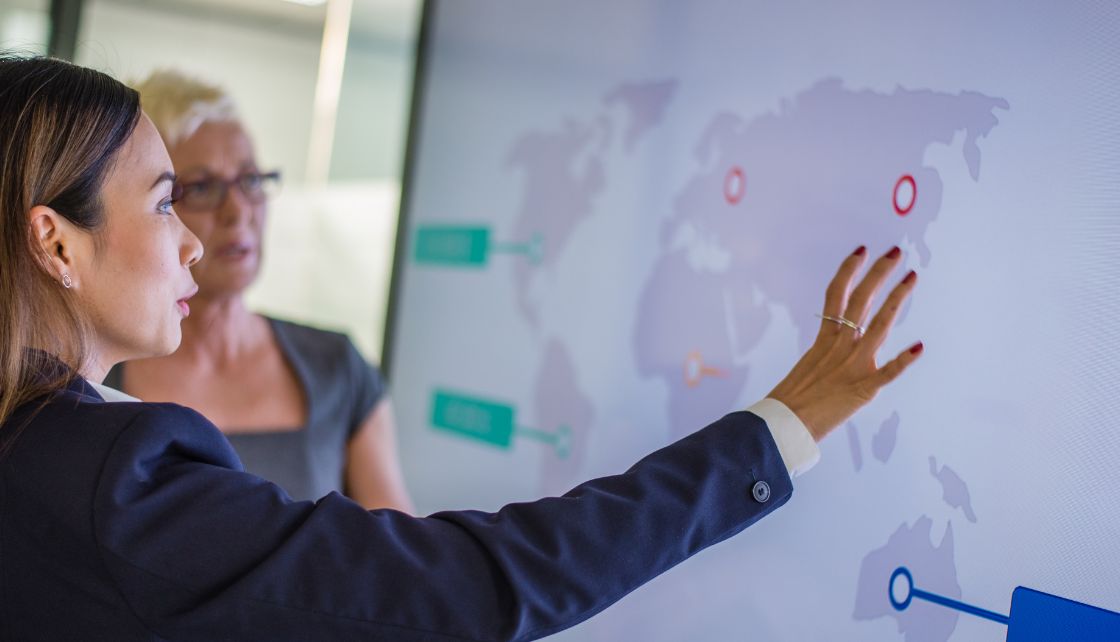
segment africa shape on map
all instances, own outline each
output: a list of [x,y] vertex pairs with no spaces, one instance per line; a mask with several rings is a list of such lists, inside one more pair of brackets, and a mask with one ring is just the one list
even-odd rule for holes
[[[924,153],[934,143],[949,145],[962,133],[961,153],[971,179],[980,180],[980,141],[999,123],[994,110],[1011,108],[1006,100],[968,91],[955,94],[898,88],[889,93],[847,89],[839,79],[827,79],[782,102],[778,111],[747,119],[728,111],[712,118],[694,148],[699,172],[684,181],[662,230],[660,254],[643,287],[633,318],[632,348],[638,376],[663,380],[669,394],[666,414],[672,437],[681,437],[711,422],[736,403],[751,373],[750,355],[771,325],[774,306],[785,310],[794,325],[801,349],[807,349],[815,334],[822,290],[838,261],[837,248],[913,246],[923,268],[933,259],[924,232],[940,213],[943,185],[937,169],[924,165]],[[519,265],[514,272],[516,301],[526,323],[535,328],[541,325],[531,285],[557,261],[576,227],[598,213],[595,201],[609,186],[604,157],[620,148],[631,154],[638,140],[661,122],[678,87],[675,81],[625,84],[607,94],[604,104],[623,104],[629,121],[619,144],[609,110],[585,120],[568,120],[560,129],[526,134],[513,145],[508,162],[522,173],[523,194],[513,229],[517,238],[538,238],[544,249],[537,265]],[[922,514],[911,527],[904,524],[861,562],[853,618],[895,617],[907,642],[946,641],[956,627],[956,614],[927,609],[893,610],[887,598],[887,582],[894,565],[908,564],[929,588],[958,597],[951,521],[939,546],[933,545],[930,518]],[[556,379],[565,398],[548,402],[552,422],[566,421],[575,454],[586,437],[595,410],[578,387],[578,364],[572,363],[561,337],[550,337],[538,379],[537,404],[543,406],[542,383]],[[942,486],[944,501],[976,522],[966,483],[951,469],[930,458],[930,474]],[[902,417],[895,411],[870,440],[871,455],[885,466],[894,450]],[[546,462],[544,490],[561,491],[579,470],[579,460],[560,465]],[[864,463],[857,425],[846,427],[857,473]],[[568,406],[575,409],[576,420],[563,418]]]

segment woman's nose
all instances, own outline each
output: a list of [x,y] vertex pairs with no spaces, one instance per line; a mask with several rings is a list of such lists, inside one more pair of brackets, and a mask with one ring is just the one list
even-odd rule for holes
[[219,208],[219,213],[220,221],[225,225],[235,225],[252,217],[254,205],[242,191],[235,186],[229,189]]
[[186,267],[191,267],[199,261],[203,255],[204,249],[200,240],[191,230],[181,223],[180,223],[183,236],[181,246],[181,262]]

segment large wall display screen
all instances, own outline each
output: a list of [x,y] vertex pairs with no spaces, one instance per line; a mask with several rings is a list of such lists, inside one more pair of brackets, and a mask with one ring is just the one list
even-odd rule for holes
[[926,353],[908,374],[823,442],[820,465],[795,480],[791,502],[744,533],[680,565],[589,621],[555,638],[562,640],[904,640],[908,642],[1058,639],[1055,626],[1086,640],[1120,639],[1108,612],[1120,611],[1120,5],[1108,2],[639,2],[439,2],[428,11],[399,256],[389,367],[408,480],[421,510],[484,508],[563,492],[587,478],[621,472],[642,456],[764,396],[810,344],[826,283],[841,259],[862,243],[877,255],[897,244],[921,281],[882,354],[884,360],[921,339]]

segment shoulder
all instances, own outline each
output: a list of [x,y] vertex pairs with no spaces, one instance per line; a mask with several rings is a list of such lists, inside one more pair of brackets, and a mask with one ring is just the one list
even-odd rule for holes
[[343,368],[351,371],[363,369],[368,365],[349,337],[344,333],[269,317],[265,317],[277,335],[277,339],[285,344],[292,356],[318,372],[333,372]]
[[127,457],[140,462],[150,462],[169,456],[195,458],[225,467],[240,468],[241,464],[225,437],[216,426],[197,411],[174,403],[154,403],[131,401],[109,403],[92,401],[66,393],[48,403],[27,428],[29,432],[38,431],[49,432],[53,429],[64,431],[68,440],[82,433],[95,433],[111,459],[113,453],[128,453]]
[[380,369],[366,361],[346,334],[265,317],[272,327],[284,351],[297,370],[307,373],[307,382],[320,404],[344,412],[341,424],[349,426],[351,436],[358,428],[385,394],[385,384]]
[[44,403],[25,404],[0,428],[0,432],[12,431],[8,449],[2,463],[6,472],[20,471],[20,478],[34,485],[53,488],[59,485],[60,474],[73,487],[67,493],[86,493],[104,474],[147,477],[166,463],[187,460],[201,461],[224,468],[241,469],[240,461],[220,431],[196,411],[174,404],[133,402],[107,403],[87,395],[64,391]]
[[269,317],[265,317],[279,340],[284,342],[302,354],[326,354],[334,356],[344,355],[353,344],[345,333],[340,332]]
[[5,423],[5,431],[10,425],[23,427],[22,434],[49,433],[60,431],[97,435],[102,439],[113,438],[136,423],[152,424],[167,432],[184,431],[200,434],[215,433],[222,435],[205,417],[190,408],[170,403],[149,403],[138,401],[121,401],[107,402],[95,394],[96,390],[91,384],[83,382],[55,393],[48,398],[23,404]]
[[168,457],[199,460],[224,467],[241,468],[240,462],[225,436],[207,419],[195,410],[172,403],[116,402],[103,405],[113,407],[119,418],[120,430],[111,449],[115,453],[126,453],[126,458],[147,461]]

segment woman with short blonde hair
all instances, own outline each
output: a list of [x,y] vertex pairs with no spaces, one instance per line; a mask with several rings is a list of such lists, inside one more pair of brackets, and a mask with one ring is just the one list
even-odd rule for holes
[[369,508],[386,507],[412,511],[396,451],[396,428],[386,388],[378,370],[365,362],[347,336],[252,313],[244,304],[244,292],[256,279],[260,268],[270,188],[279,182],[279,172],[262,172],[257,165],[253,145],[231,96],[220,87],[175,71],[157,71],[136,86],[146,113],[151,117],[171,155],[183,193],[177,206],[185,224],[201,238],[208,253],[192,270],[200,287],[192,316],[185,321],[181,349],[169,356],[124,364],[110,373],[105,383],[146,401],[168,401],[192,406],[216,423],[226,434],[248,470],[278,484],[297,499],[313,499],[337,489]]

